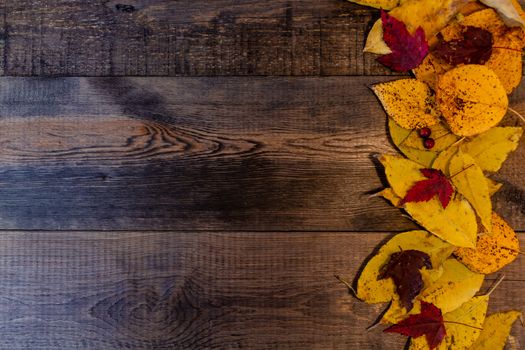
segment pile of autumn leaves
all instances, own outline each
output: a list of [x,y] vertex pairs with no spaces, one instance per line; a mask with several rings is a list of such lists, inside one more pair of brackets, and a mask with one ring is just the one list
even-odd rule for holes
[[401,208],[425,229],[398,234],[388,241],[367,263],[358,279],[356,295],[368,303],[391,302],[379,322],[392,325],[385,330],[410,336],[410,349],[503,349],[513,323],[521,314],[516,310],[486,316],[490,292],[476,296],[487,274],[494,273],[513,261],[519,255],[519,244],[516,232],[492,209],[491,196],[502,186],[486,176],[498,171],[509,153],[516,149],[523,130],[515,126],[500,126],[509,109],[508,96],[519,83],[522,75],[522,50],[525,45],[523,12],[515,0],[481,1],[485,4],[467,0],[363,0],[354,2],[392,10],[388,13],[382,10],[381,17],[370,32],[365,50],[384,55],[377,60],[396,71],[412,70],[416,78],[401,79],[374,85],[373,89],[388,115],[391,139],[403,155],[384,155],[380,157],[390,187],[379,193],[395,206]]

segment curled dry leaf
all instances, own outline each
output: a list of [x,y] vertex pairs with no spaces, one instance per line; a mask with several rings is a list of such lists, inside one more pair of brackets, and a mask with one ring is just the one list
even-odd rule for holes
[[[433,198],[427,202],[413,203],[405,203],[404,208],[412,217],[416,221],[432,233],[444,240],[456,246],[469,247],[475,247],[475,244],[478,230],[475,213],[470,205],[466,200],[453,197],[448,205],[445,209],[437,198]],[[419,171],[423,168],[413,161],[400,157],[388,155],[383,155],[380,159],[385,168],[385,172],[389,183],[395,194],[400,198],[404,198],[412,186],[417,182],[426,178]]]
[[372,89],[382,104],[386,112],[397,124],[406,129],[411,129],[432,126],[438,123],[440,114],[436,106],[435,98],[431,90],[426,84],[414,79],[401,79],[373,85]]
[[522,9],[517,1],[509,0],[480,0],[480,2],[484,4],[497,10],[498,14],[502,17],[506,25],[510,27],[517,26],[525,26],[524,14]]
[[[389,14],[405,24],[409,32],[413,34],[420,26],[423,30],[427,39],[432,37],[440,31],[456,14],[462,6],[469,2],[469,0],[408,0],[403,2],[400,6],[396,7],[389,12]],[[383,39],[383,30],[380,19],[373,26],[368,35],[364,51],[379,54],[385,54],[384,49],[388,47]]]
[[[469,349],[479,336],[482,331],[476,328],[482,328],[485,319],[488,306],[489,296],[487,295],[473,297],[473,298],[463,304],[457,309],[443,315],[444,325],[445,323],[446,336],[436,349],[441,350],[462,350]],[[420,337],[411,339],[409,350],[425,350],[429,348],[425,338]]]
[[421,302],[421,312],[418,314],[411,315],[396,324],[391,326],[384,330],[384,332],[393,332],[402,334],[406,336],[415,337],[425,337],[429,349],[435,349],[441,342],[446,334],[445,327],[441,310],[434,305],[426,302]]
[[396,288],[396,293],[398,294],[401,305],[411,311],[413,304],[413,300],[419,293],[423,287],[423,280],[419,269],[425,267],[430,270],[432,266],[429,255],[421,251],[411,249],[393,253],[386,264],[381,268],[380,272],[379,279],[392,278]]
[[503,312],[490,315],[484,320],[483,330],[470,349],[471,350],[503,350],[507,339],[510,333],[513,324],[517,318],[521,316],[521,312],[517,311],[509,311],[507,312]]
[[429,255],[432,266],[438,267],[448,258],[454,249],[454,247],[438,238],[425,231],[419,230],[402,233],[396,235],[380,248],[378,252],[368,262],[359,277],[357,284],[357,297],[368,303],[388,302],[395,296],[395,285],[391,279],[379,279],[381,269],[389,260],[392,254],[397,253],[401,250],[419,250]]
[[491,232],[492,224],[491,220],[492,216],[492,206],[487,179],[484,175],[482,169],[477,165],[472,157],[460,149],[455,155],[451,157],[449,165],[449,171],[451,179],[457,190],[460,193],[468,200],[480,219],[487,232]]
[[497,214],[493,212],[492,217],[492,225],[491,234],[487,233],[479,235],[476,246],[476,248],[458,248],[455,252],[457,259],[467,266],[471,270],[475,272],[486,274],[494,273],[515,260],[519,253],[520,249],[518,237],[512,228]]
[[472,136],[488,130],[499,123],[506,113],[508,105],[508,99],[505,90],[496,74],[490,69],[481,65],[464,65],[446,72],[439,80],[436,94],[440,110],[445,118],[452,132],[460,136]]
[[391,51],[391,53],[382,56],[378,58],[378,62],[390,68],[395,71],[405,72],[418,66],[421,62],[428,52],[428,46],[423,29],[419,27],[415,30],[414,34],[409,33],[404,23],[382,10],[381,15],[383,34],[383,39]]

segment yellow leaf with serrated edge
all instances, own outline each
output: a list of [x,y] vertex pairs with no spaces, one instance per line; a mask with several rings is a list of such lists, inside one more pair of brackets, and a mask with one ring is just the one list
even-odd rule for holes
[[423,251],[429,255],[433,267],[439,267],[442,263],[453,251],[454,247],[438,238],[425,231],[419,230],[398,234],[381,247],[377,254],[370,259],[361,273],[357,283],[357,297],[368,303],[388,302],[395,296],[395,286],[390,278],[378,280],[380,269],[387,262],[392,254],[401,250],[413,249]]
[[428,168],[429,168],[436,157],[437,153],[432,151],[415,149],[415,148],[405,146],[404,142],[414,131],[403,128],[396,123],[392,118],[389,118],[389,130],[392,141],[401,152],[410,159]]
[[[412,217],[417,222],[429,231],[444,240],[456,246],[467,247],[475,247],[477,232],[477,225],[475,213],[470,205],[466,200],[454,196],[448,205],[445,209],[436,197],[426,202],[410,202],[404,204],[404,208]],[[420,171],[423,167],[416,163],[408,159],[390,155],[383,155],[380,160],[384,167],[388,182],[396,195],[401,198],[405,197],[407,192],[416,182],[426,179]]]
[[467,266],[471,270],[479,273],[488,274],[496,272],[516,259],[520,250],[519,240],[514,230],[496,213],[492,213],[492,227],[490,233],[483,233],[478,236],[477,244],[475,248],[458,248],[455,252],[457,259]]
[[[420,301],[425,301],[433,304],[440,309],[444,314],[455,310],[475,295],[479,291],[484,279],[484,275],[473,272],[461,263],[456,260],[451,258],[443,262],[443,272],[437,280],[424,288],[414,301],[414,308],[407,314],[416,314],[420,312]],[[394,298],[389,308],[383,316],[381,322],[386,323],[396,323],[405,318],[407,315],[406,309],[400,305],[399,298]]]
[[456,189],[460,193],[467,199],[477,214],[486,230],[488,233],[492,228],[492,205],[487,180],[483,173],[482,169],[478,166],[470,155],[459,150],[450,160],[449,167],[450,178]]
[[399,5],[399,0],[348,0],[348,1],[359,4],[360,5],[367,6],[380,9],[389,10]]
[[483,330],[470,349],[471,350],[503,350],[507,339],[510,333],[513,324],[517,318],[521,316],[521,312],[517,311],[509,311],[507,312],[496,313],[486,317],[483,327]]
[[[424,30],[427,39],[431,38],[440,31],[459,10],[462,6],[469,2],[469,0],[406,0],[401,5],[392,9],[389,14],[404,23],[410,33],[414,33],[419,26]],[[384,54],[384,48],[388,47],[384,41],[381,20],[377,20],[368,35],[364,51],[372,53]]]
[[482,65],[471,64],[458,67],[447,72],[439,78],[436,95],[440,110],[452,132],[459,136],[472,136],[486,131],[498,124],[506,113],[508,105],[507,95],[497,75],[490,69]]
[[482,170],[494,172],[498,171],[510,152],[514,151],[518,146],[519,141],[523,133],[523,129],[520,127],[495,127],[477,136],[468,142],[464,142],[461,146],[461,150],[473,157]]
[[401,79],[373,85],[372,89],[382,104],[386,112],[397,124],[406,129],[411,129],[425,127],[434,125],[439,122],[440,113],[437,109],[433,93],[427,85],[415,79]]
[[[482,328],[485,319],[488,306],[489,295],[476,296],[464,303],[457,309],[443,315],[444,322],[446,333],[445,337],[435,350],[465,350],[469,349],[479,336],[481,332],[478,328]],[[426,339],[423,335],[422,337],[412,338],[410,344],[409,350],[425,350],[430,348]]]

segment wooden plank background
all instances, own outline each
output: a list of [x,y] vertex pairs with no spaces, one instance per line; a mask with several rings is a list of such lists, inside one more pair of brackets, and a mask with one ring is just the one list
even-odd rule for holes
[[[404,337],[364,331],[386,305],[367,306],[356,300],[333,276],[338,273],[350,281],[376,246],[394,233],[418,227],[383,200],[369,196],[385,184],[385,178],[373,155],[395,151],[388,139],[384,112],[368,87],[374,83],[397,78],[376,63],[374,56],[361,54],[366,31],[379,13],[340,0],[215,0],[146,0],[140,1],[23,0],[2,2],[0,11],[0,147],[0,349],[403,349]],[[505,184],[494,198],[495,209],[519,231],[525,231],[525,147],[521,146],[493,178]],[[522,256],[504,271],[507,277],[491,298],[491,310],[524,309],[525,262]],[[511,107],[525,113],[525,87],[523,83],[511,97]],[[518,344],[525,344],[524,331],[516,325],[513,332]],[[483,290],[487,289],[497,276],[489,276]]]

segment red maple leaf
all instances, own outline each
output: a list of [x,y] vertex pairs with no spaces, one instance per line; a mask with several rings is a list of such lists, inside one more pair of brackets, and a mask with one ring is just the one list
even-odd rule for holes
[[395,71],[405,72],[418,66],[422,61],[428,52],[428,44],[426,40],[424,30],[419,26],[412,36],[404,23],[391,16],[386,12],[382,10],[381,15],[383,30],[383,38],[385,42],[391,50],[391,53],[378,58],[379,62]]
[[450,201],[454,190],[450,182],[440,169],[421,169],[421,173],[429,179],[425,180],[422,180],[415,183],[408,191],[403,199],[401,200],[400,205],[409,202],[419,202],[428,201],[436,195],[438,196],[443,208],[446,208]]
[[442,313],[440,309],[432,304],[421,300],[421,313],[419,314],[412,315],[396,324],[385,329],[384,332],[400,333],[406,336],[417,337],[425,335],[430,349],[436,348],[442,341],[446,334]]
[[467,26],[463,29],[461,38],[448,41],[443,41],[443,37],[440,37],[440,41],[434,49],[433,52],[435,56],[452,65],[465,64],[483,64],[489,59],[492,53],[493,43],[493,38],[492,33],[481,28],[471,26]]

